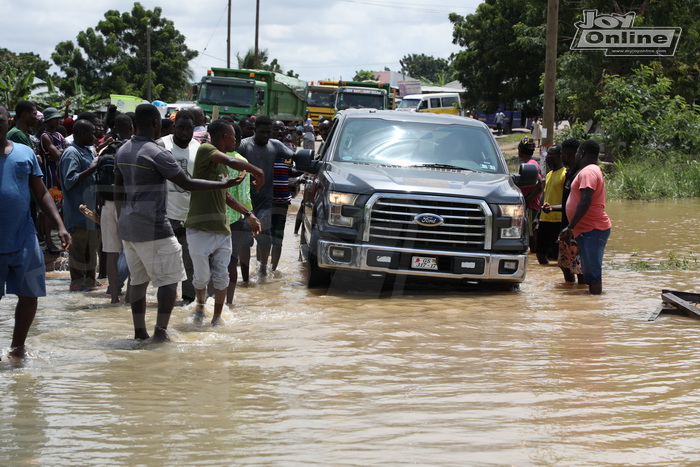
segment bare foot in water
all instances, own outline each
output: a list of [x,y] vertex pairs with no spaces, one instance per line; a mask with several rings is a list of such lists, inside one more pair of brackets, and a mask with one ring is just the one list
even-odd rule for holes
[[225,323],[221,316],[215,316],[217,317],[213,317],[211,321],[211,326],[214,327],[221,326],[225,325]]
[[135,335],[134,339],[139,340],[145,340],[150,338],[150,336],[146,330],[144,329],[139,329],[135,330]]

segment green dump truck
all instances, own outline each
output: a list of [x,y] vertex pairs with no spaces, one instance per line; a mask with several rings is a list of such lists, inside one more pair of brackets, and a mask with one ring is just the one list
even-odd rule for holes
[[250,115],[266,115],[275,120],[281,120],[286,123],[303,121],[307,114],[306,103],[308,91],[308,82],[274,72],[258,70],[245,70],[222,68],[212,68],[201,80],[196,89],[196,104],[205,110],[208,116],[212,116],[215,107],[218,106],[219,116],[233,115],[237,119]]
[[[390,84],[386,83],[370,81],[337,81],[338,88],[335,103],[335,111],[339,111],[354,108],[373,108],[379,110],[393,110],[393,95]],[[319,81],[320,85],[328,82]]]

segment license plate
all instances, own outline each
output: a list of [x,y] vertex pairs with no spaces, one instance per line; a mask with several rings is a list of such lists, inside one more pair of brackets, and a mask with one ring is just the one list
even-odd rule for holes
[[421,269],[436,270],[438,269],[437,258],[432,257],[412,256],[412,268],[417,269]]

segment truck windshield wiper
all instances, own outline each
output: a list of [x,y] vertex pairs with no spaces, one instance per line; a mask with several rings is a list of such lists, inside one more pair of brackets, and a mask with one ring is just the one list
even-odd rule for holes
[[463,170],[474,171],[472,170],[467,168],[446,164],[432,163],[430,164],[420,164],[412,165],[411,167],[437,168],[450,169]]

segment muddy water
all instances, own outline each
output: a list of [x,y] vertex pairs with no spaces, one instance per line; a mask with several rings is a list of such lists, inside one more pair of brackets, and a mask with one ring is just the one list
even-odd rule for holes
[[563,285],[558,269],[531,264],[526,281],[517,292],[490,293],[413,284],[404,294],[305,290],[292,232],[282,262],[283,277],[238,290],[236,306],[224,312],[226,327],[214,329],[192,325],[187,307],[176,308],[171,323],[173,343],[157,346],[134,343],[128,307],[109,305],[99,293],[69,294],[66,273],[50,275],[50,296],[43,299],[28,342],[32,357],[18,364],[6,358],[14,300],[0,300],[0,337],[4,346],[0,366],[0,465],[234,465],[243,464],[272,465],[590,465],[623,464],[688,465],[700,462],[700,355],[696,350],[700,321],[669,314],[647,323],[664,287],[698,291],[699,270],[631,270],[629,261],[644,261],[653,265],[690,249],[700,252],[700,227],[694,215],[700,210],[700,201],[652,203],[609,203],[614,226],[606,256],[605,294],[594,298],[576,285]]

